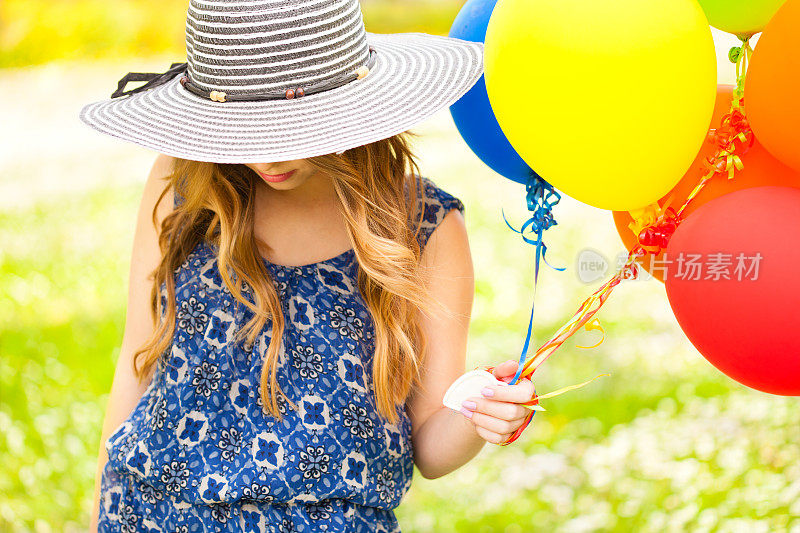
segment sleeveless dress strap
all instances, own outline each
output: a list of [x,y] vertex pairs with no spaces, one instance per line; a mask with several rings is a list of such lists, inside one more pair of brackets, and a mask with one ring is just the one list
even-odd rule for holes
[[421,196],[424,201],[424,212],[420,230],[417,236],[421,249],[423,249],[429,240],[434,231],[444,219],[451,210],[456,209],[461,212],[462,216],[465,214],[465,207],[462,201],[457,197],[447,192],[438,186],[429,178],[425,177],[421,177],[422,192]]

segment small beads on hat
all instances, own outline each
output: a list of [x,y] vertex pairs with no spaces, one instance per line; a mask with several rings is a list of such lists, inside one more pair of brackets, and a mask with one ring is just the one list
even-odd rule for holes
[[182,76],[180,79],[180,81],[181,85],[185,87],[185,86],[188,82],[188,76]]
[[225,102],[226,100],[226,94],[225,92],[217,91],[211,91],[209,95],[209,98],[214,101],[221,102]]
[[358,79],[362,79],[366,77],[369,74],[370,70],[367,66],[361,66],[356,70],[357,78]]
[[285,93],[285,99],[294,99],[295,97],[299,98],[305,96],[305,91],[303,87],[299,87],[295,89],[287,89]]

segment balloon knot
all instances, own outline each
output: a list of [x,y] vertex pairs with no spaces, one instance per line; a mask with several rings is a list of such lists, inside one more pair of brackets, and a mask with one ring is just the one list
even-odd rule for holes
[[527,208],[531,212],[531,216],[525,227],[530,228],[531,231],[538,233],[542,232],[557,224],[552,213],[552,208],[560,202],[561,196],[551,185],[534,172],[532,170],[526,185],[526,196]]

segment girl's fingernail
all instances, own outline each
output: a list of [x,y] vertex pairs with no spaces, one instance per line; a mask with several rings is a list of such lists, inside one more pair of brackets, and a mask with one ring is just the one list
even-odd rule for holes
[[469,410],[470,410],[474,411],[477,407],[477,403],[473,401],[467,400],[465,400],[462,404],[463,407]]
[[494,390],[491,389],[487,387],[484,387],[481,392],[483,396],[488,397],[493,397],[494,395]]
[[468,418],[472,418],[473,414],[473,412],[465,408],[462,408],[460,411],[464,416]]

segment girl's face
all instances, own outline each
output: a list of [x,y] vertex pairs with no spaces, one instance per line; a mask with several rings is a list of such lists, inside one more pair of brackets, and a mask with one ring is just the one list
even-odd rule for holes
[[276,190],[289,190],[294,189],[300,186],[317,172],[304,158],[299,160],[288,161],[273,163],[246,163],[244,164],[258,174],[264,183]]

